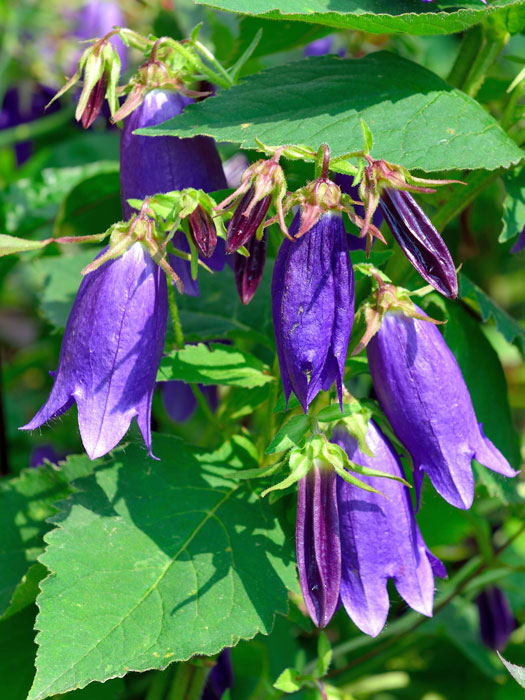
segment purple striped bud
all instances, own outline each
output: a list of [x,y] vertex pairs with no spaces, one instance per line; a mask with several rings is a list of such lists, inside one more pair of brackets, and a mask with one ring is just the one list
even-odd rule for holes
[[160,90],[152,90],[146,95],[143,102],[124,122],[120,140],[121,192],[123,212],[126,219],[131,217],[133,210],[127,203],[127,199],[143,199],[147,196],[191,187],[209,192],[227,188],[220,158],[213,140],[207,137],[200,136],[184,139],[171,136],[147,137],[132,134],[137,129],[157,125],[181,113],[192,100],[174,91]]
[[457,273],[451,256],[445,243],[429,219],[408,191],[384,187],[379,200],[379,206],[391,231],[407,258],[423,278],[438,291],[449,298],[456,298],[458,293]]
[[[384,315],[379,329],[368,344],[367,351],[371,376],[380,404],[397,436],[408,450],[413,460],[415,483],[419,491],[425,471],[439,494],[453,506],[464,509],[471,508],[474,492],[474,482],[471,464],[472,458],[492,470],[509,477],[517,475],[505,458],[485,435],[477,421],[471,399],[459,366],[436,326],[429,322],[410,317],[389,309]],[[425,316],[424,312],[416,307],[417,312]]]
[[[389,606],[387,587],[388,578],[392,578],[399,593],[411,608],[424,615],[432,616],[434,586],[434,574],[446,577],[446,572],[441,562],[428,551],[417,525],[407,486],[395,480],[379,477],[361,476],[362,480],[382,493],[366,491],[349,483],[337,476],[337,501],[342,562],[340,596],[347,613],[360,630],[373,637],[377,636],[386,622]],[[370,468],[379,469],[395,477],[404,477],[402,466],[392,446],[372,419],[368,425],[366,444],[375,456],[371,457],[359,450],[358,441],[343,428],[335,428],[332,441],[344,449],[351,461]]]
[[92,125],[98,116],[101,110],[106,92],[108,81],[108,76],[104,73],[100,78],[90,93],[87,102],[86,106],[81,116],[82,127],[86,129]]
[[265,232],[261,241],[254,237],[248,242],[247,247],[249,253],[249,257],[238,254],[235,256],[234,271],[237,290],[242,303],[246,305],[251,301],[261,281],[265,265],[268,234],[269,233]]
[[512,633],[516,627],[516,623],[506,595],[499,587],[488,587],[477,596],[476,601],[478,607],[480,624],[480,635],[484,644],[491,649],[499,651],[504,649]]
[[[275,264],[272,283],[273,315],[276,344],[284,391],[287,402],[293,390],[306,413],[311,402],[321,390],[327,391],[336,380],[341,401],[342,382],[347,351],[353,321],[354,307],[354,275],[346,244],[346,237],[341,214],[328,212],[303,237],[295,241],[284,239]],[[293,235],[300,229],[300,215],[296,214],[290,230]]]
[[296,540],[297,562],[302,593],[308,613],[315,624],[319,627],[326,627],[338,606],[341,571],[341,548],[336,490],[336,473],[331,466],[316,459],[308,474],[299,480],[296,528]]
[[254,203],[253,199],[255,192],[255,188],[253,185],[243,196],[233,215],[228,225],[226,244],[226,253],[229,254],[233,253],[246,244],[254,237],[265,218],[271,203],[272,196],[270,194]]
[[151,406],[156,377],[164,345],[167,320],[167,291],[165,275],[140,242],[136,242],[120,257],[106,262],[85,276],[80,286],[67,323],[60,353],[59,363],[53,387],[47,401],[33,419],[21,429],[33,430],[65,412],[76,402],[78,409],[78,421],[83,444],[91,460],[100,457],[115,447],[127,431],[135,416],[151,456]]
[[214,222],[211,216],[204,210],[202,206],[198,205],[194,211],[188,217],[188,223],[193,240],[200,253],[206,258],[210,258],[216,248],[217,242],[217,233]]

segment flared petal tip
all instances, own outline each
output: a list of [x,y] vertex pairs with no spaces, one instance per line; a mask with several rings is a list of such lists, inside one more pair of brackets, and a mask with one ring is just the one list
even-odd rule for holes
[[518,475],[520,471],[515,471],[504,456],[490,440],[484,435],[482,424],[479,422],[479,428],[481,439],[474,454],[474,459],[485,467],[503,475],[504,476],[512,478]]

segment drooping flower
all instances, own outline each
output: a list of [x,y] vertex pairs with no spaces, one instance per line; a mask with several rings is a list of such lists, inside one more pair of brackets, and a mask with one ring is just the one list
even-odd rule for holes
[[124,120],[120,143],[121,194],[124,217],[128,219],[134,211],[125,201],[132,198],[139,199],[159,193],[164,193],[191,187],[209,192],[227,188],[220,158],[214,142],[211,138],[200,136],[184,139],[172,136],[147,137],[133,134],[133,130],[157,125],[181,113],[192,100],[172,90],[155,89],[148,92],[140,106]]
[[484,644],[491,649],[496,650],[503,650],[516,626],[516,623],[506,595],[502,589],[496,586],[490,586],[482,591],[476,598],[476,603],[478,607],[480,626],[480,635]]
[[336,491],[336,473],[329,464],[317,459],[306,475],[298,481],[298,494],[296,528],[296,543],[297,563],[302,593],[308,613],[315,624],[319,627],[325,627],[332,617],[338,605],[341,576],[341,545],[339,531],[339,521]]
[[[477,421],[471,399],[459,366],[436,326],[429,322],[410,317],[391,309],[385,313],[379,329],[366,348],[373,382],[379,401],[397,436],[408,450],[413,460],[415,483],[419,491],[425,471],[439,494],[455,507],[467,509],[473,504],[474,482],[471,464],[472,458],[490,469],[509,477],[517,475],[506,459],[485,435]],[[421,309],[417,309],[418,313],[425,315]]]
[[259,285],[263,275],[266,258],[266,252],[268,236],[266,231],[260,241],[254,236],[247,244],[247,249],[250,254],[248,258],[238,253],[236,254],[234,264],[234,270],[236,285],[239,296],[243,304],[248,304],[252,299]]
[[[341,574],[340,597],[348,615],[361,630],[373,637],[377,636],[385,624],[389,607],[387,582],[391,577],[399,593],[411,608],[427,616],[432,616],[434,588],[434,575],[446,576],[446,572],[441,562],[429,552],[418,529],[407,486],[397,481],[379,477],[361,477],[365,482],[382,493],[368,492],[347,482],[337,475],[337,502],[341,548]],[[373,420],[368,425],[366,443],[375,456],[370,457],[359,450],[358,441],[343,428],[335,428],[332,441],[344,449],[350,460],[367,467],[379,469],[396,477],[404,477],[402,466],[392,446]]]
[[[352,266],[346,245],[346,235],[340,213],[328,212],[301,238],[295,241],[284,239],[275,264],[272,283],[274,331],[284,391],[287,401],[293,390],[306,413],[310,403],[321,390],[327,391],[335,381],[341,398],[343,373],[354,314],[354,279]],[[301,226],[300,214],[296,214],[290,229],[291,234],[295,235]]]
[[408,191],[384,187],[379,200],[379,206],[391,231],[407,258],[419,273],[427,282],[444,295],[450,298],[456,298],[458,293],[457,275],[454,263],[446,245],[428,217]]
[[151,406],[156,377],[164,345],[167,320],[167,288],[164,274],[140,242],[135,242],[121,257],[106,262],[85,276],[80,286],[67,323],[61,348],[58,368],[49,398],[33,419],[21,429],[33,430],[65,412],[76,402],[78,409],[78,421],[83,444],[92,460],[110,451],[124,436],[135,416],[149,452],[151,455]]

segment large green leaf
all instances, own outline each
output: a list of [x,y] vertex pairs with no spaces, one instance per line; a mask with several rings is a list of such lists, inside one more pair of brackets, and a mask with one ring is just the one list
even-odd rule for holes
[[243,638],[270,632],[276,612],[287,612],[287,588],[296,586],[291,554],[291,538],[284,535],[273,507],[253,494],[247,482],[237,483],[225,477],[233,469],[257,466],[252,444],[240,437],[211,453],[189,447],[176,438],[156,436],[153,448],[160,461],[151,460],[140,445],[132,445],[117,451],[91,476],[74,483],[78,491],[65,502],[55,520],[57,528],[47,536],[48,547],[41,560],[52,573],[42,584],[39,599],[37,676],[29,697],[36,700],[135,670],[158,669],[196,654],[213,654]]
[[219,140],[237,143],[244,148],[255,148],[255,136],[267,145],[298,143],[317,149],[323,142],[328,143],[334,156],[364,148],[360,119],[368,122],[374,137],[372,156],[426,171],[507,167],[521,159],[524,153],[505,133],[492,116],[475,101],[421,66],[388,52],[378,52],[359,59],[341,59],[333,56],[311,58],[269,69],[249,77],[229,90],[220,91],[216,97],[191,105],[180,115],[158,126],[136,131],[151,136],[168,134],[189,137],[199,134],[207,134]]
[[521,8],[520,0],[497,0],[488,7],[475,0],[447,0],[435,2],[431,5],[425,4],[420,0],[342,0],[197,0],[198,4],[203,4],[223,10],[251,15],[262,15],[270,19],[281,19],[318,23],[341,29],[357,29],[378,34],[402,32],[409,34],[424,35],[453,33],[462,31],[479,22],[498,8]]
[[[2,481],[0,487],[0,528],[2,535],[0,542],[0,616],[6,612],[18,585],[25,586],[23,578],[44,548],[44,534],[51,528],[46,522],[47,518],[56,512],[54,505],[57,501],[66,497],[71,492],[68,481],[89,472],[91,463],[84,457],[70,457],[59,469],[45,466],[24,471],[19,477]],[[13,600],[16,605],[15,610],[21,609],[25,603],[32,602],[30,597],[24,602]]]
[[500,307],[478,286],[462,273],[459,275],[460,285],[460,290],[459,294],[460,298],[479,312],[484,323],[492,317],[498,330],[509,343],[516,343],[525,357],[525,328],[515,320],[505,311]]
[[518,235],[525,227],[525,167],[506,174],[504,181],[506,188],[506,194],[504,202],[503,221],[503,226],[502,231],[499,237],[499,242],[504,242]]
[[206,385],[226,385],[252,388],[264,385],[273,379],[268,367],[254,356],[231,346],[216,343],[209,346],[203,344],[193,345],[188,345],[183,349],[174,351],[162,359],[157,377],[157,381],[181,380],[188,383],[198,383]]
[[525,668],[518,665],[512,663],[507,660],[498,652],[498,656],[508,671],[521,687],[525,689]]

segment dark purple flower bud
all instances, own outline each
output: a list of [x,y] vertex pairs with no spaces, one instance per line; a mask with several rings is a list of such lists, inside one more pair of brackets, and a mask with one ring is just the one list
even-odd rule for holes
[[255,236],[248,242],[247,247],[250,256],[246,257],[240,254],[236,254],[235,258],[234,269],[235,278],[238,294],[243,304],[248,304],[252,299],[261,281],[265,265],[268,234],[269,233],[265,232],[260,242]]
[[[197,401],[191,387],[191,385],[181,381],[174,380],[159,383],[165,409],[172,420],[177,423],[183,423],[189,420],[195,412],[197,405]],[[210,386],[198,385],[208,402],[212,411],[216,411],[218,404],[218,392],[216,386]]]
[[308,613],[315,624],[319,627],[326,627],[338,606],[341,571],[341,548],[336,490],[336,474],[330,465],[324,465],[320,460],[316,460],[306,476],[298,481],[298,497],[296,527],[296,540],[297,562],[302,593]]
[[458,293],[457,273],[451,256],[445,243],[429,219],[408,191],[384,187],[379,200],[379,206],[391,231],[407,258],[423,278],[438,291],[449,298],[456,298]]
[[[369,343],[367,349],[370,371],[379,402],[397,436],[408,450],[413,460],[415,483],[419,491],[425,471],[439,494],[457,508],[468,509],[473,504],[474,482],[471,466],[472,458],[486,467],[509,477],[517,475],[505,458],[484,434],[476,419],[471,399],[459,366],[436,326],[429,322],[410,317],[394,311],[388,311],[384,316],[380,327]],[[424,316],[423,310],[416,308]]]
[[55,381],[48,400],[32,420],[21,429],[33,430],[68,410],[75,400],[78,408],[78,421],[83,444],[91,460],[102,456],[112,449],[125,435],[132,419],[136,417],[148,450],[151,455],[151,406],[156,377],[164,345],[167,320],[167,291],[165,275],[138,241],[120,257],[106,262],[83,278],[65,329]]
[[231,652],[229,648],[225,648],[219,655],[216,663],[210,672],[200,700],[221,700],[226,690],[233,688],[234,678],[231,657]]
[[522,251],[525,247],[525,228],[524,228],[519,235],[516,242],[515,243],[511,249],[511,253],[515,254]]
[[[336,476],[342,559],[340,598],[348,614],[359,629],[373,637],[377,636],[385,624],[389,607],[387,580],[392,578],[399,593],[411,608],[427,616],[432,616],[434,588],[434,574],[446,577],[446,572],[441,562],[428,551],[417,525],[408,488],[398,481],[381,477],[359,476],[362,480],[382,493],[373,493],[357,487]],[[381,470],[394,476],[404,478],[402,466],[394,449],[372,419],[368,426],[366,442],[375,457],[370,457],[359,450],[358,441],[343,428],[335,428],[332,441],[345,450],[350,460],[364,466]]]
[[198,205],[194,211],[188,217],[188,223],[194,243],[201,254],[206,258],[210,258],[216,248],[217,242],[217,233],[215,225],[211,216],[205,211],[201,205]]
[[483,643],[488,647],[494,650],[500,651],[504,649],[512,633],[516,627],[515,620],[506,595],[499,587],[488,587],[477,596],[476,601],[478,607],[480,623],[480,633]]
[[105,72],[100,78],[89,95],[86,106],[81,116],[82,126],[86,129],[92,125],[98,116],[103,105],[108,82],[108,78]]
[[[295,241],[283,240],[274,268],[272,286],[274,331],[284,391],[287,402],[293,390],[306,413],[310,403],[321,390],[327,391],[336,380],[341,401],[342,382],[347,351],[354,316],[354,275],[346,244],[346,237],[341,214],[328,212],[303,237]],[[296,214],[289,231],[294,235],[300,228],[300,215]]]
[[209,192],[227,188],[220,158],[213,140],[207,137],[200,136],[185,139],[169,136],[152,137],[133,135],[133,131],[140,128],[157,125],[181,113],[192,100],[174,91],[162,90],[153,90],[146,95],[141,105],[125,120],[121,134],[120,149],[122,207],[125,219],[129,219],[134,212],[125,200],[132,198],[143,199],[147,196],[191,187]]
[[255,192],[255,188],[253,185],[243,196],[234,213],[228,225],[226,244],[226,253],[229,254],[233,253],[246,244],[256,233],[259,227],[263,222],[270,206],[272,198],[270,194],[254,203],[253,199]]

